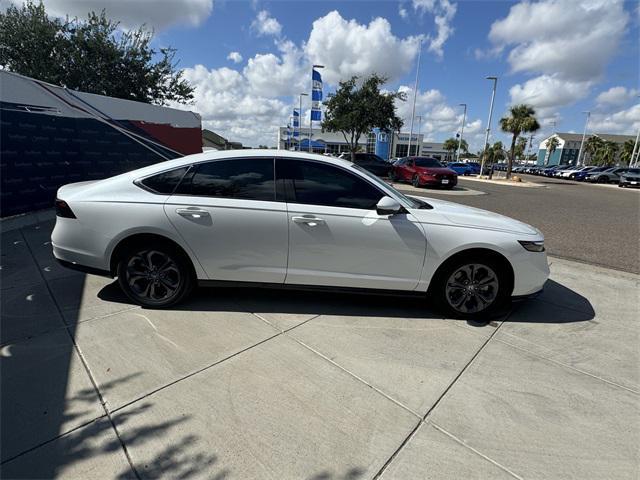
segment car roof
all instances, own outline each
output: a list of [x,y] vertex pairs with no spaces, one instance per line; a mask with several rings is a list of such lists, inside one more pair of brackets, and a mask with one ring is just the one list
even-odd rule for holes
[[312,160],[344,167],[351,167],[353,164],[349,161],[323,155],[304,152],[272,149],[245,149],[241,150],[208,151],[161,162],[130,172],[135,177],[140,177],[196,163],[219,160],[237,158],[258,158],[271,157],[305,159]]

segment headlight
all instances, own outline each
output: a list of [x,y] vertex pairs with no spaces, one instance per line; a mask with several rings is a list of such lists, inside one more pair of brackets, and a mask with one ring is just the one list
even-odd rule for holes
[[527,250],[533,252],[541,252],[545,251],[544,242],[545,241],[525,241],[519,240],[521,241],[517,241]]

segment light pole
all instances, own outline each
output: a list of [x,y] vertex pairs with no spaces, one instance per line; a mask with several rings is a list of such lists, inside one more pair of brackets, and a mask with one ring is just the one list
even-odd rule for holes
[[416,154],[421,156],[422,145],[419,145],[421,130],[422,115],[417,115],[416,117],[418,120],[418,130],[416,142],[417,146],[417,150]]
[[484,167],[488,145],[489,136],[491,127],[492,115],[498,78],[494,76],[489,76],[485,78],[493,81],[493,86],[491,100],[490,105],[489,116],[487,125],[483,152],[480,172],[480,176],[482,176],[484,171]]
[[463,103],[460,103],[459,106],[463,106],[464,108],[463,116],[460,135],[458,143],[458,146],[456,156],[456,162],[459,162],[459,158],[460,150],[463,138],[464,124],[465,124],[467,108],[467,104]]
[[589,120],[590,116],[590,111],[585,111],[586,117],[585,125],[581,142],[577,160],[576,165],[576,166],[580,166],[581,165],[581,161],[586,133]]
[[411,156],[411,147],[413,131],[415,113],[417,93],[419,73],[420,67],[421,51],[422,43],[422,37],[419,40],[419,49],[416,70],[416,75],[414,85],[414,93],[412,109],[411,120],[410,132],[407,156]]
[[306,93],[300,93],[299,96],[299,133],[300,133],[298,142],[298,151],[302,151],[301,147],[302,137],[302,117],[303,119],[302,110],[302,97],[304,96],[308,96],[308,94]]
[[[639,130],[635,141],[634,146],[629,164],[629,167],[633,167],[637,166],[638,162],[638,157],[640,157],[640,152],[638,152],[638,147],[640,136],[640,130]],[[637,95],[638,98],[640,98],[640,95]]]

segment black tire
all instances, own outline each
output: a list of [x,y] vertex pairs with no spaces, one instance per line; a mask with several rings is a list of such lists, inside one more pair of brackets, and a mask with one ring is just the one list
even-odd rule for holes
[[392,169],[389,174],[389,177],[390,181],[395,182],[399,181],[394,171]]
[[[509,304],[513,285],[512,276],[502,263],[498,261],[492,256],[471,254],[457,257],[446,262],[433,279],[429,289],[429,294],[439,308],[448,315],[458,318],[474,320],[488,320],[501,311]],[[468,279],[460,272],[469,271],[469,266],[475,266],[471,271],[474,278]],[[495,277],[495,282],[489,281],[491,277]],[[457,306],[459,298],[462,302]]]
[[412,185],[416,188],[420,188],[421,186],[420,184],[418,175],[414,175],[413,179],[412,180]]
[[195,285],[195,273],[190,260],[186,254],[174,246],[167,243],[157,243],[155,244],[137,244],[130,247],[121,255],[117,267],[118,281],[122,290],[129,299],[138,304],[148,308],[166,308],[179,303],[189,295]]
[[609,182],[608,178],[604,176],[601,176],[597,178],[597,183],[603,184],[605,183],[609,183]]

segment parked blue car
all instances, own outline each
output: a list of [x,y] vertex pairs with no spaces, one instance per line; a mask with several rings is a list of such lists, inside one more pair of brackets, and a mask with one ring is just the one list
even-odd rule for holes
[[611,167],[604,166],[602,167],[598,167],[588,170],[583,170],[576,173],[574,179],[578,181],[584,181],[587,176],[594,173],[601,172],[606,170]]
[[471,174],[479,174],[481,166],[480,163],[474,162],[470,162],[466,164],[471,170]]
[[447,163],[447,168],[448,168],[455,171],[458,175],[470,175],[472,174],[472,170],[469,166],[468,164],[460,162],[451,162]]

